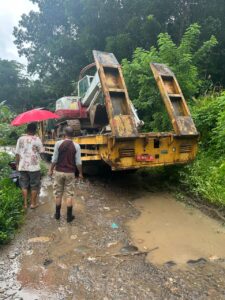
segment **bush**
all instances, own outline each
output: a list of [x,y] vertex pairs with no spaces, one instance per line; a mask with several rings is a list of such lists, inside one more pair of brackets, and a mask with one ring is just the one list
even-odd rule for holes
[[10,123],[15,116],[11,111],[4,103],[0,103],[0,146],[15,145],[18,138],[24,131],[24,126],[16,127],[11,126]]
[[5,153],[0,153],[0,244],[4,244],[8,242],[13,236],[16,230],[21,223],[23,219],[23,206],[22,195],[20,189],[15,186],[11,181],[11,180],[7,178],[11,171],[10,166],[9,168],[8,163],[13,159],[9,154]]
[[12,161],[12,156],[7,153],[3,152],[0,152],[0,180],[4,179],[4,178],[8,177],[9,173],[10,175],[11,170],[8,164],[9,164],[10,161]]
[[221,206],[225,206],[225,166],[224,159],[214,159],[207,153],[200,153],[197,158],[192,164],[185,167],[183,171],[180,172],[181,176],[181,180],[188,188],[191,193],[200,197],[210,202]]
[[199,62],[208,55],[208,54],[217,43],[216,39],[212,36],[209,40],[200,45],[200,26],[196,24],[192,24],[186,31],[179,45],[175,44],[170,36],[166,33],[161,33],[158,37],[158,47],[153,47],[149,50],[138,48],[134,51],[133,58],[130,62],[125,58],[122,63],[123,67],[123,71],[128,88],[130,96],[134,105],[137,109],[140,117],[145,123],[145,127],[144,130],[161,131],[167,131],[171,129],[170,123],[167,114],[151,71],[150,70],[150,63],[154,62],[166,64],[175,73],[186,99],[190,99],[201,92],[203,86],[210,85],[210,81],[205,79],[200,68]]
[[[220,155],[220,153],[223,148],[222,142],[224,137],[224,128],[225,122],[224,124],[225,119],[224,115],[225,109],[225,92],[221,92],[220,94],[213,94],[202,97],[196,100],[192,103],[191,110],[196,126],[200,132],[201,138],[201,146],[208,151],[212,146],[214,155]],[[218,152],[215,150],[218,149]]]
[[0,181],[1,188],[0,191],[0,244],[4,244],[10,240],[13,236],[16,230],[21,223],[23,219],[23,204],[22,200],[21,191],[8,179],[4,179]]
[[41,170],[40,169],[41,173],[41,176],[43,176],[47,175],[48,171],[48,168],[45,161],[41,160],[40,162],[40,166]]
[[185,167],[180,173],[182,182],[185,184],[189,191],[212,203],[225,206],[225,155],[224,150],[225,144],[224,140],[225,136],[225,93],[223,92],[218,95],[211,95],[198,99],[191,109],[197,127],[200,132],[201,138],[199,153],[196,159],[192,164]]

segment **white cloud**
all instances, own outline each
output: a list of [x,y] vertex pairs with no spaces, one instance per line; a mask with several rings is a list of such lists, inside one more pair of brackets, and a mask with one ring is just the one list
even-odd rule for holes
[[23,63],[26,63],[26,58],[18,56],[17,49],[13,42],[14,38],[13,33],[13,27],[18,25],[21,15],[25,13],[27,14],[31,9],[36,10],[36,6],[34,6],[32,2],[28,0],[0,0],[0,58],[2,59],[17,60]]

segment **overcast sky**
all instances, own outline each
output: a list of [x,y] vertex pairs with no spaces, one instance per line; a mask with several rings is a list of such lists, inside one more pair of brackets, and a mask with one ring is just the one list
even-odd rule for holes
[[27,13],[31,10],[36,8],[29,0],[0,0],[0,59],[17,60],[22,63],[26,63],[26,60],[23,56],[22,58],[18,56],[17,49],[13,42],[14,38],[13,33],[13,27],[17,25],[20,19],[20,17],[23,13]]

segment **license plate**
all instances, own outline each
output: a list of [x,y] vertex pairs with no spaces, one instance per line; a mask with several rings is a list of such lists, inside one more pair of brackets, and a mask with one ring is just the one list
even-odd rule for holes
[[150,162],[154,161],[154,157],[151,155],[147,154],[143,154],[141,155],[136,155],[136,161],[142,162],[142,161],[146,162]]

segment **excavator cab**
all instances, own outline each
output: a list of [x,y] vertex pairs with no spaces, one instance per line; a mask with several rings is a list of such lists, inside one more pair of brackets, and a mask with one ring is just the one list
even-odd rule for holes
[[78,81],[77,85],[78,89],[78,97],[83,98],[89,88],[94,77],[95,76],[91,76],[87,75],[86,76],[82,78],[82,79]]

